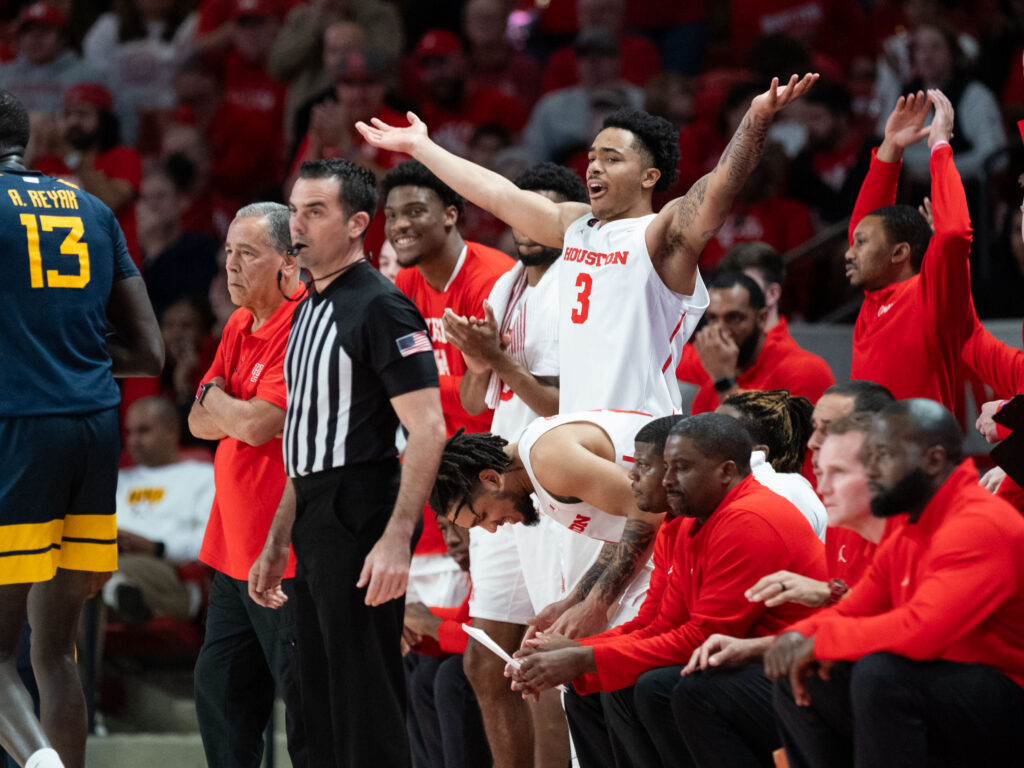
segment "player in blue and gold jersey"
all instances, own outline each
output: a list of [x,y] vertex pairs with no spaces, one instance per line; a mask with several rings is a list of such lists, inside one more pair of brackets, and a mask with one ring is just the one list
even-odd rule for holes
[[[154,376],[163,363],[162,339],[141,279],[128,254],[123,235],[111,211],[96,198],[63,181],[25,170],[20,161],[29,137],[29,118],[23,106],[8,92],[0,90],[0,279],[4,296],[0,311],[0,526],[0,743],[22,766],[83,768],[86,725],[85,703],[75,664],[74,638],[82,605],[116,566],[115,492],[119,449],[116,376]],[[37,721],[15,668],[16,644],[27,614],[32,628],[32,663],[40,689],[42,722]]]

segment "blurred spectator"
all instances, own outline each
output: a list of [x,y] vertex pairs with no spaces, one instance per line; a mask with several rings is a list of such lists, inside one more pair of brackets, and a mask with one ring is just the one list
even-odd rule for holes
[[643,109],[649,113],[669,120],[679,133],[680,162],[678,166],[679,178],[667,191],[655,193],[654,207],[657,211],[668,201],[684,194],[696,180],[706,172],[705,148],[715,140],[711,121],[704,119],[695,120],[696,112],[696,101],[693,83],[689,78],[676,72],[665,71],[651,79],[645,88]]
[[64,93],[68,87],[80,82],[96,82],[99,78],[98,73],[82,61],[80,56],[69,47],[66,32],[66,20],[64,15],[53,3],[39,2],[27,7],[19,14],[15,23],[16,46],[18,55],[14,61],[0,65],[0,86],[12,92],[24,105],[28,111],[55,115],[60,112]]
[[[911,32],[911,79],[903,84],[901,94],[932,88],[941,89],[953,105],[955,117],[951,141],[956,167],[965,183],[984,178],[986,158],[1008,144],[998,103],[990,90],[969,75],[957,34],[952,28],[938,21],[924,21]],[[918,182],[929,179],[929,148],[924,141],[906,148],[903,157],[903,168]],[[891,102],[882,104],[878,127],[879,134],[884,132],[885,123],[896,102],[890,93]]]
[[137,234],[134,202],[139,191],[142,173],[141,158],[135,150],[122,144],[119,119],[115,113],[112,93],[97,83],[80,83],[69,88],[64,97],[62,132],[64,146],[60,156],[52,155],[41,158],[34,164],[37,170],[73,183],[97,197],[113,210],[124,233],[129,251],[137,265],[141,263]]
[[[499,219],[483,209],[467,201],[459,221],[464,237],[507,252],[501,246],[509,227]],[[468,147],[466,157],[471,162],[497,172],[495,164],[501,153],[512,146],[512,137],[503,126],[492,124],[485,124],[476,129]]]
[[861,183],[868,170],[873,142],[868,140],[853,123],[851,95],[845,87],[836,83],[819,81],[804,99],[793,105],[790,115],[805,127],[807,139],[805,147],[791,163],[789,175],[789,191],[791,196],[810,206],[824,223],[832,223],[850,216]]
[[[608,30],[617,42],[617,48],[621,55],[621,79],[641,87],[661,70],[661,58],[656,47],[646,38],[624,33],[626,0],[577,0],[577,23],[580,31],[598,27]],[[542,83],[544,92],[566,88],[582,82],[583,74],[578,68],[580,52],[577,46],[566,46],[551,53],[545,66]]]
[[[311,0],[292,8],[268,58],[268,71],[274,78],[288,86],[287,115],[294,115],[297,108],[333,82],[336,69],[330,65],[330,59],[351,47],[367,45],[385,58],[389,67],[395,65],[404,47],[403,22],[393,4],[379,0]],[[348,22],[346,26],[338,26],[340,22]]]
[[266,67],[268,56],[280,29],[281,23],[278,0],[236,0],[233,15],[231,46],[224,63],[224,97],[225,103],[265,114],[279,124],[283,126],[286,87],[269,76]]
[[198,16],[192,50],[214,53],[224,53],[233,45],[235,34],[235,19],[240,9],[246,6],[270,6],[272,13],[280,20],[293,7],[302,0],[270,0],[269,4],[264,0],[203,0],[199,0],[197,10]]
[[196,616],[201,603],[201,595],[195,584],[191,590],[180,578],[174,566],[197,560],[204,532],[214,497],[213,463],[181,459],[178,426],[174,407],[163,398],[151,397],[136,401],[128,411],[126,419],[126,446],[136,466],[119,471],[117,489],[118,547],[118,570],[102,589],[103,601],[123,620],[139,622],[162,616],[183,620]]
[[394,283],[400,269],[397,259],[397,255],[393,246],[390,241],[385,238],[383,245],[381,247],[377,265],[379,270],[390,282]]
[[[760,36],[784,33],[801,43],[818,58],[830,57],[842,67],[842,71],[828,72],[829,76],[838,77],[847,71],[855,57],[871,55],[871,43],[864,10],[856,0],[733,0],[731,7],[731,43],[735,63],[744,63],[755,40]],[[784,71],[774,71],[775,76]]]
[[193,125],[174,121],[163,128],[159,157],[183,190],[188,202],[182,217],[182,231],[195,232],[208,235],[219,241],[224,239],[229,224],[235,212],[234,201],[211,187],[211,163],[207,141],[200,131]]
[[283,169],[283,132],[281,123],[271,114],[224,101],[224,84],[216,71],[194,58],[183,62],[174,78],[174,87],[177,103],[206,140],[209,151],[211,179],[216,191],[231,201],[235,209],[255,199],[266,199],[278,191]]
[[581,30],[574,44],[581,83],[546,94],[535,107],[524,133],[524,142],[535,155],[536,160],[562,162],[572,155],[589,146],[593,138],[600,130],[605,117],[621,107],[641,108],[643,101],[643,91],[620,78],[622,59],[617,38],[608,29],[594,27]]
[[526,111],[530,110],[540,96],[541,67],[535,58],[514,48],[508,38],[507,29],[510,4],[504,0],[468,0],[463,11],[463,31],[468,44],[468,53],[470,61],[469,88],[476,89],[493,86],[506,95],[517,100]]
[[814,228],[809,210],[804,204],[780,195],[785,169],[785,157],[780,146],[769,140],[765,145],[762,158],[745,183],[723,224],[716,234],[709,239],[699,259],[700,269],[706,271],[711,270],[726,252],[737,243],[760,241],[767,243],[783,254],[814,236]]
[[166,166],[157,166],[147,172],[143,180],[137,208],[139,231],[139,244],[143,254],[142,272],[153,307],[159,318],[170,304],[182,296],[195,293],[206,296],[210,283],[217,271],[216,258],[217,242],[204,234],[182,232],[181,220],[187,201],[181,182],[173,177]]
[[289,156],[294,157],[298,142],[307,134],[313,106],[334,97],[338,73],[345,55],[353,51],[367,52],[366,34],[355,22],[338,22],[327,27],[324,32],[322,67],[309,82],[294,82],[289,86],[286,104],[287,136],[291,149]]
[[360,50],[348,50],[338,63],[333,96],[312,107],[309,129],[300,142],[285,187],[290,188],[303,162],[327,158],[343,158],[367,168],[379,176],[406,158],[400,154],[378,149],[368,144],[355,128],[355,123],[377,117],[391,125],[407,125],[407,119],[384,105],[386,62],[377,54]]
[[468,61],[458,37],[446,29],[432,29],[425,33],[416,46],[413,57],[416,66],[418,114],[430,127],[432,140],[455,154],[464,155],[475,128],[485,124],[498,124],[517,136],[526,121],[526,111],[519,102],[493,87],[471,87],[468,82]]
[[[179,439],[182,444],[208,446],[212,444],[193,437],[187,426],[187,418],[202,374],[213,361],[217,343],[210,335],[212,320],[210,305],[204,296],[193,294],[177,299],[165,308],[160,319],[161,334],[165,348],[165,363],[159,378],[127,378],[123,380],[120,414],[122,426],[127,424],[127,412],[137,400],[154,396],[160,396],[176,407],[179,420]],[[126,431],[121,437],[127,445]]]
[[978,314],[983,317],[1020,317],[1022,313],[1022,298],[1024,294],[1024,241],[1022,237],[1022,207],[1014,206],[1008,211],[999,239],[989,254],[992,261],[988,278],[977,281],[973,291]]
[[189,13],[192,4],[187,0],[115,0],[113,10],[100,16],[83,40],[83,51],[86,60],[102,72],[105,81],[118,96],[117,107],[126,143],[134,144],[139,133],[140,114],[170,108],[173,104],[172,84],[177,62],[186,55],[193,36],[197,16]]

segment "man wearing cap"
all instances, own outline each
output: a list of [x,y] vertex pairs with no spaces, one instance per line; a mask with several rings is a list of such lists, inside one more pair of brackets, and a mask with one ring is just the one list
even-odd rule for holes
[[574,43],[580,80],[578,84],[548,93],[537,104],[524,131],[524,142],[539,160],[562,161],[570,154],[587,146],[604,117],[620,107],[640,108],[643,104],[643,90],[620,79],[621,63],[619,44],[613,32],[601,27],[593,27],[581,30]]
[[64,95],[62,129],[64,146],[63,157],[51,155],[35,161],[36,169],[74,184],[97,197],[113,210],[124,233],[130,254],[137,266],[142,262],[137,240],[137,228],[134,203],[141,185],[142,169],[141,156],[132,147],[121,145],[119,121],[114,111],[113,95],[107,88],[95,82],[82,82],[70,87]]
[[386,62],[379,54],[361,47],[351,49],[343,53],[338,64],[333,96],[312,107],[308,131],[299,144],[290,173],[290,179],[297,177],[299,168],[303,162],[335,157],[346,159],[370,170],[379,178],[404,159],[404,155],[375,148],[368,144],[354,127],[355,122],[368,120],[373,117],[396,120],[400,124],[407,124],[406,119],[383,104],[386,88]]
[[14,61],[0,65],[0,85],[18,97],[28,111],[54,115],[60,113],[64,92],[75,83],[97,79],[97,73],[82,62],[81,57],[69,47],[65,33],[65,16],[55,5],[38,1],[22,10],[15,23],[15,37],[18,56]]
[[472,88],[468,85],[467,59],[460,40],[453,32],[445,29],[430,29],[420,39],[413,54],[416,67],[415,73],[418,84],[418,114],[431,125],[434,140],[453,153],[464,155],[474,130],[482,124],[499,124],[515,136],[521,131],[526,121],[525,109],[517,100],[492,87]]

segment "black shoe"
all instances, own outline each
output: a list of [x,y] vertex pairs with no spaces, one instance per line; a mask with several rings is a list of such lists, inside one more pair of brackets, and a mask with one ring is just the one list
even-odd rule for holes
[[121,584],[116,587],[115,594],[116,612],[125,621],[131,623],[145,623],[153,618],[153,613],[143,598],[142,592],[138,587],[128,584]]

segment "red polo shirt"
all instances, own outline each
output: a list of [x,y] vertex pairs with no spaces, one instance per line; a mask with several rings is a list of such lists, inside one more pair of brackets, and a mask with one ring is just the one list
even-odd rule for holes
[[[682,518],[676,534],[670,566],[659,594],[648,594],[640,613],[649,623],[631,622],[631,631],[619,635],[613,631],[581,641],[593,647],[597,672],[574,680],[578,692],[611,691],[632,685],[641,674],[651,669],[687,663],[693,651],[714,632],[742,638],[775,634],[813,610],[791,602],[771,609],[746,599],[745,590],[765,575],[785,569],[825,581],[826,577],[824,549],[803,516],[790,502],[761,485],[750,475],[730,491],[703,525],[693,518]],[[646,603],[655,599],[657,608]]]
[[962,463],[935,494],[916,523],[906,522],[881,541],[868,572],[840,603],[791,627],[805,636],[815,635],[815,656],[822,660],[856,660],[868,654],[885,651],[917,660],[944,660],[963,663],[978,663],[996,667],[1024,688],[1024,584],[1019,569],[1024,560],[1024,518],[1011,506],[979,486],[975,464],[970,458]]
[[[856,321],[853,339],[851,378],[869,380],[884,385],[898,399],[921,397],[933,399],[955,413],[959,379],[961,351],[974,329],[975,317],[970,293],[969,254],[973,235],[963,185],[955,167],[951,148],[947,145],[938,147],[931,155],[931,185],[935,230],[923,260],[920,273],[906,280],[866,293]],[[894,204],[901,164],[879,161],[876,148],[872,153],[871,166],[859,193],[849,227],[850,243],[859,221],[874,210]]]
[[[791,395],[807,397],[813,403],[817,401],[825,390],[836,382],[827,363],[821,358],[799,347],[781,321],[773,331],[767,334],[761,351],[751,367],[737,377],[737,385],[744,390],[761,390],[788,389]],[[718,396],[710,379],[706,378],[694,399],[690,414],[696,414],[714,411],[719,405]]]
[[[252,565],[260,554],[283,491],[286,477],[280,436],[257,447],[227,436],[219,441],[214,463],[216,493],[200,554],[201,561],[234,579],[247,580]],[[286,409],[286,390],[283,371],[284,355],[293,315],[298,302],[284,301],[257,331],[251,332],[253,316],[247,309],[237,309],[225,325],[215,360],[201,381],[224,377],[226,393],[241,400],[261,399],[281,408]],[[284,577],[289,578],[295,575],[295,556],[291,553]],[[300,288],[291,298],[300,298],[305,290]]]

